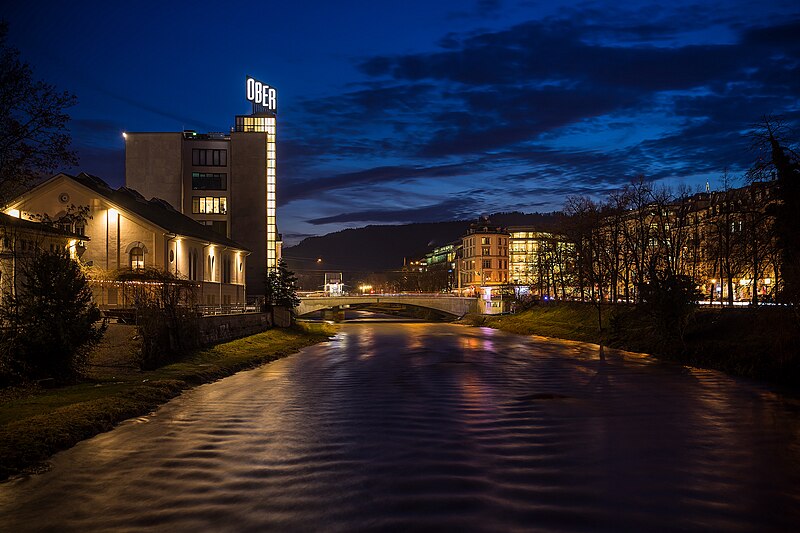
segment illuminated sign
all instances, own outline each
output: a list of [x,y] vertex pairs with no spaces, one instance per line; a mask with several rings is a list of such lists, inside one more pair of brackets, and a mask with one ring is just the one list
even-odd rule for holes
[[247,100],[253,104],[253,113],[264,112],[276,113],[277,109],[277,92],[274,88],[247,75],[246,82],[246,90]]

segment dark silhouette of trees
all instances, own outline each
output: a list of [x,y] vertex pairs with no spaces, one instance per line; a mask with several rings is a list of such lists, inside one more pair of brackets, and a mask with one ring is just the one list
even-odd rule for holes
[[779,299],[788,303],[800,303],[800,226],[800,157],[795,149],[791,147],[787,138],[789,133],[786,124],[779,118],[767,116],[763,118],[753,134],[756,147],[759,151],[759,156],[748,176],[751,181],[774,181],[777,186],[777,193],[780,201],[774,210],[775,217],[774,222],[775,234],[780,257],[782,285],[778,294]]
[[34,80],[30,66],[19,59],[19,51],[7,44],[8,24],[0,22],[0,205],[4,204],[37,178],[51,174],[64,166],[73,166],[77,164],[76,154],[69,147],[71,141],[67,126],[70,117],[64,111],[76,103],[75,97],[69,93],[59,91],[53,86],[43,82]]
[[743,255],[743,221],[740,216],[740,200],[737,190],[732,187],[731,179],[726,172],[723,176],[723,189],[715,195],[711,206],[712,215],[709,219],[708,247],[714,262],[714,274],[720,279],[720,284],[726,283],[727,303],[732,306],[734,301],[734,287],[733,278],[740,272]]
[[265,282],[265,305],[267,309],[271,309],[275,306],[285,307],[292,310],[300,304],[300,300],[296,293],[297,280],[293,272],[289,270],[285,262],[282,259],[278,264],[277,268],[269,270],[266,275]]
[[105,325],[97,324],[101,316],[99,309],[92,301],[92,295],[88,280],[78,263],[70,258],[68,250],[56,248],[51,251],[40,251],[23,263],[19,273],[18,290],[14,293],[4,294],[0,307],[0,321],[4,326],[1,334],[4,373],[23,378],[69,380],[79,376],[85,364],[89,351],[103,336]]
[[684,340],[686,329],[702,295],[693,279],[688,276],[674,273],[670,270],[654,270],[650,273],[648,282],[641,286],[643,308],[651,317],[657,333],[667,346],[674,345],[676,341],[685,349],[685,344]]

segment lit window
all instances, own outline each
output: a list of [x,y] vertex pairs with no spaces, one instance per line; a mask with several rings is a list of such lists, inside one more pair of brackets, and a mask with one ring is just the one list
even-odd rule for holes
[[144,268],[144,253],[142,247],[134,247],[130,252],[130,265],[131,269],[136,270]]

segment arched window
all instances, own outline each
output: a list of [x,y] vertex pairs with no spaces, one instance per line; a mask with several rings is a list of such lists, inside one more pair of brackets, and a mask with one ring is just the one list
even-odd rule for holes
[[197,252],[194,248],[190,249],[188,257],[189,261],[189,280],[197,280],[197,266],[198,268],[197,259]]
[[132,270],[143,269],[144,267],[144,252],[142,248],[137,246],[130,250],[130,266]]

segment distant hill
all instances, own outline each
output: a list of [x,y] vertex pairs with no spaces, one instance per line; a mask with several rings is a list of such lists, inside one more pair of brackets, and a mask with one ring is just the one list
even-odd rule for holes
[[[306,238],[298,244],[283,250],[283,256],[291,270],[299,272],[312,270],[334,272],[370,272],[400,269],[403,265],[404,258],[421,256],[431,249],[459,239],[476,219],[430,223],[418,223],[403,225],[371,225],[361,228],[344,230],[317,237]],[[489,215],[490,222],[495,225],[506,226],[532,226],[544,231],[551,230],[560,218],[559,213],[531,214],[513,212]],[[317,259],[323,259],[318,264]]]

